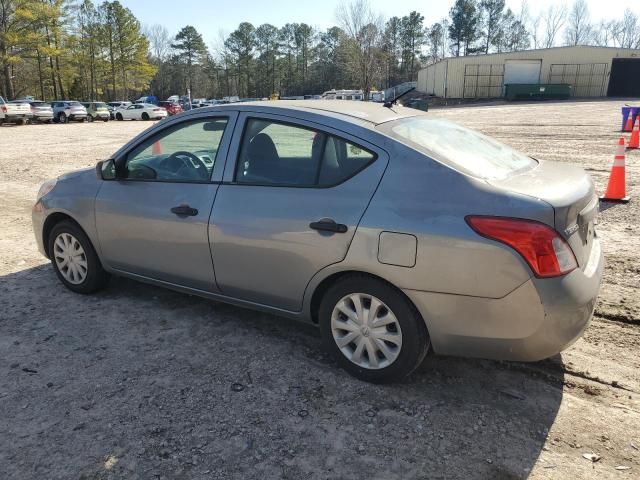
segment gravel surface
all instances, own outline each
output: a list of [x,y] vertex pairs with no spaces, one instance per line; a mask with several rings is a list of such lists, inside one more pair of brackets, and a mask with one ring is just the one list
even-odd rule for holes
[[[93,165],[150,124],[142,122],[111,122],[103,124],[0,126],[0,380],[0,479],[301,479],[638,478],[640,474],[640,211],[640,150],[629,154],[626,168],[633,200],[629,205],[605,206],[598,225],[607,257],[605,282],[594,320],[584,336],[570,350],[544,362],[525,364],[429,356],[417,372],[399,385],[373,386],[348,377],[323,352],[316,329],[291,321],[115,278],[104,292],[94,296],[78,296],[62,288],[49,264],[38,254],[31,229],[30,210],[40,183],[65,171]],[[593,175],[600,190],[604,189],[619,132],[619,100],[483,106],[434,110],[432,114],[450,118],[494,136],[535,157],[582,165]]]

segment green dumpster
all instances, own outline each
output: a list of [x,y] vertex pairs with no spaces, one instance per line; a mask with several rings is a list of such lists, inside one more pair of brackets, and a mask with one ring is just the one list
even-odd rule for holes
[[570,84],[505,84],[505,98],[510,101],[517,100],[534,100],[538,99],[542,100],[549,99],[567,99],[571,97],[571,90],[572,88]]

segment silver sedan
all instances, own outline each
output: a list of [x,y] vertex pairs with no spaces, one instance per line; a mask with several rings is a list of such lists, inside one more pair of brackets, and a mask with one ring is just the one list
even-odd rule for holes
[[375,382],[396,381],[414,370],[428,353],[526,361],[535,361],[557,354],[578,339],[589,323],[601,282],[604,261],[594,227],[599,202],[590,178],[581,168],[532,159],[478,133],[415,110],[376,104],[333,101],[237,103],[200,109],[175,116],[148,129],[94,169],[70,173],[42,185],[33,212],[33,225],[41,252],[50,259],[60,281],[75,293],[93,293],[105,286],[111,274],[318,324],[326,346],[340,365],[358,378]]

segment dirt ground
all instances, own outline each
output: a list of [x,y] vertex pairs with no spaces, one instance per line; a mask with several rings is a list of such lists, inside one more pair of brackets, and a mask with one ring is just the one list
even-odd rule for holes
[[[150,124],[141,122],[0,127],[0,429],[0,479],[361,479],[393,479],[640,478],[640,151],[630,152],[626,162],[632,204],[603,206],[598,229],[607,257],[605,281],[593,321],[583,338],[556,358],[533,364],[432,357],[401,385],[373,386],[352,379],[325,356],[315,329],[290,321],[115,278],[105,292],[87,298],[65,290],[35,246],[29,213],[40,182],[70,170],[93,165]],[[592,174],[601,192],[605,186],[619,133],[621,100],[482,106],[434,110],[431,114],[447,117],[496,137],[535,157],[581,165]],[[585,458],[584,454],[599,455],[597,463]]]

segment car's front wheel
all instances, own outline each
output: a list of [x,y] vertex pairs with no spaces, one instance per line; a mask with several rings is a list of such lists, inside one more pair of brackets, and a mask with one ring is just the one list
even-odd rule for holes
[[145,112],[143,112],[142,115],[142,120],[147,121],[150,119],[149,115]]
[[116,113],[116,120],[121,121],[123,121],[123,117],[122,114],[118,113],[117,115]]
[[98,257],[90,241],[82,229],[72,222],[68,221],[62,221],[54,226],[48,238],[50,255],[54,269],[58,277],[66,287],[77,293],[88,294],[99,290],[105,286],[109,278],[109,274],[104,270]]
[[319,323],[325,345],[340,365],[354,376],[362,380],[375,383],[386,383],[400,380],[415,370],[423,360],[429,349],[429,336],[423,320],[417,310],[401,292],[385,282],[371,276],[354,274],[341,278],[327,290],[322,300],[319,311]]

